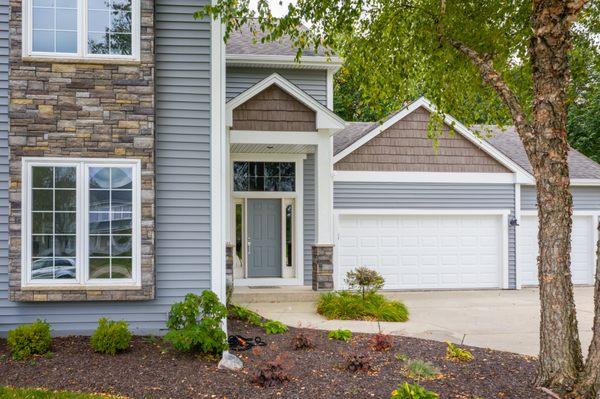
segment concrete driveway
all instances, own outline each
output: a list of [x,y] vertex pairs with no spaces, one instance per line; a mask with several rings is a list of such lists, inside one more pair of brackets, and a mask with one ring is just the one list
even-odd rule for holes
[[[396,323],[384,322],[380,323],[381,331],[388,333],[442,341],[447,340],[472,346],[483,347],[529,355],[537,355],[539,348],[539,294],[537,289],[530,288],[517,290],[407,292],[385,293],[389,297],[402,300],[408,307],[411,319],[405,323]],[[327,320],[316,313],[314,301],[307,302],[249,303],[245,305],[267,318],[278,320],[288,325],[330,330],[340,328],[349,329],[355,332],[364,332],[373,333],[379,331],[378,323],[374,322]],[[591,340],[593,317],[593,287],[575,287],[575,295],[581,340],[585,353]]]

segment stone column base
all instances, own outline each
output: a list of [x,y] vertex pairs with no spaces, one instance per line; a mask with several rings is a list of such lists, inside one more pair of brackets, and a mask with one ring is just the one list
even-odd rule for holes
[[333,290],[333,244],[320,244],[312,246],[312,289],[316,291],[329,291]]

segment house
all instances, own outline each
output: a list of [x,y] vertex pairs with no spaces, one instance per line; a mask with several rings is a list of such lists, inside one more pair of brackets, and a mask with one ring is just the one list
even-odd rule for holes
[[[514,132],[464,126],[448,115],[444,122],[456,132],[440,136],[436,150],[426,136],[428,120],[435,107],[424,99],[417,100],[380,123],[346,123],[333,113],[333,76],[341,61],[308,51],[298,65],[290,41],[256,44],[247,30],[233,35],[225,47],[219,23],[193,20],[192,13],[207,0],[122,0],[115,2],[72,0],[0,0],[0,133],[0,191],[0,333],[42,317],[60,334],[91,332],[100,317],[126,320],[137,333],[156,333],[164,329],[169,307],[187,293],[211,289],[223,298],[227,273],[238,286],[308,286],[318,290],[343,288],[345,271],[365,264],[383,273],[388,289],[513,289],[535,284],[535,191],[530,167]],[[574,283],[591,284],[593,280],[595,229],[600,211],[600,166],[572,150],[571,169],[575,207],[572,266]],[[474,133],[478,128],[493,132],[485,141]]]

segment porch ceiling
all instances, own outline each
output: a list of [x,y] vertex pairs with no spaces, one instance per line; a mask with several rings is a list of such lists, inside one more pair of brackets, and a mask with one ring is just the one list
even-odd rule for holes
[[230,153],[274,153],[297,154],[301,154],[314,153],[316,147],[313,145],[287,144],[230,144]]

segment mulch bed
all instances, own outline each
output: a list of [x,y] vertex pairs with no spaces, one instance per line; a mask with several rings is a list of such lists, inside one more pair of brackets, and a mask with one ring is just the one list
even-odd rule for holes
[[[430,361],[440,369],[442,376],[434,380],[420,381],[421,385],[440,394],[441,398],[529,398],[547,398],[544,394],[531,386],[535,371],[535,359],[509,353],[469,347],[475,357],[472,363],[457,363],[445,359],[445,343],[405,337],[393,337],[394,346],[389,351],[379,352],[370,349],[371,334],[355,334],[349,343],[329,340],[326,332],[291,328],[288,333],[281,335],[265,335],[263,330],[232,319],[229,323],[230,331],[247,337],[260,336],[269,344],[259,349],[237,353],[244,362],[244,369],[239,372],[217,370],[217,361],[177,353],[159,340],[145,337],[134,337],[131,349],[114,357],[93,353],[87,337],[56,338],[53,342],[54,357],[12,362],[5,340],[0,340],[0,384],[21,387],[42,387],[55,390],[69,390],[121,395],[134,398],[389,398],[391,391],[404,381],[413,382],[405,376],[402,362],[396,359],[397,353]],[[257,367],[278,357],[285,366],[290,380],[282,386],[265,388],[252,384],[250,380]],[[343,368],[347,355],[368,353],[372,370],[351,372]],[[292,338],[301,331],[307,334],[316,346],[312,349],[293,350],[291,343]]]

